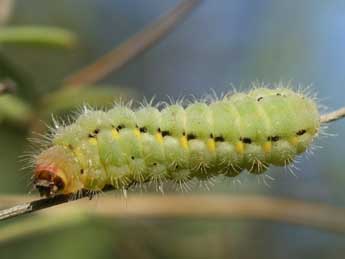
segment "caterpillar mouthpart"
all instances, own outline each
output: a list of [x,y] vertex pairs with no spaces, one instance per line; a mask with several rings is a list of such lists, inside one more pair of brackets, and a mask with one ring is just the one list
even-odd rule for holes
[[36,168],[34,179],[34,184],[35,188],[39,191],[41,198],[42,196],[49,197],[50,197],[62,192],[63,191],[66,184],[65,181],[62,176],[63,173],[62,170],[55,166],[51,165],[46,165],[42,164],[44,165],[38,165]]
[[41,196],[49,197],[54,196],[60,194],[65,194],[69,193],[74,192],[82,188],[80,185],[78,180],[73,180],[75,176],[80,170],[80,168],[73,157],[71,151],[63,147],[59,146],[52,146],[39,154],[36,158],[35,162],[36,166],[34,174],[34,187],[39,191]]

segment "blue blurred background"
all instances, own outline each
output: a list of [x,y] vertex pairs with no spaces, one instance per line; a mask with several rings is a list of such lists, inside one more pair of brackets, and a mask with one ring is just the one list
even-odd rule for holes
[[[202,97],[213,89],[218,93],[230,91],[233,85],[240,91],[250,90],[251,82],[258,81],[267,83],[290,82],[295,85],[311,86],[311,91],[317,93],[321,104],[332,110],[345,105],[345,0],[326,1],[310,0],[297,1],[267,0],[258,1],[240,0],[219,0],[215,1],[204,1],[168,36],[117,72],[104,78],[101,83],[121,87],[135,92],[138,100],[155,96],[157,100],[166,100],[168,95],[175,98],[192,95]],[[245,258],[345,258],[345,236],[290,225],[266,222],[237,220],[108,220],[93,218],[84,224],[46,233],[0,245],[1,258],[93,258]],[[0,51],[17,66],[32,78],[31,88],[18,93],[30,103],[35,103],[37,96],[45,95],[59,88],[63,78],[96,59],[140,30],[155,19],[175,6],[179,1],[137,0],[126,1],[116,0],[76,0],[72,1],[16,0],[8,25],[52,25],[71,30],[77,34],[79,42],[76,48],[68,50],[7,45],[1,46]],[[330,124],[328,132],[337,136],[319,139],[316,144],[323,148],[315,150],[311,158],[301,157],[295,177],[280,168],[272,168],[269,173],[275,180],[270,182],[270,187],[258,182],[254,177],[241,177],[242,184],[218,181],[211,191],[195,190],[204,194],[224,193],[228,195],[253,194],[320,202],[345,207],[345,124],[343,120]],[[7,125],[0,125],[0,194],[27,194],[26,179],[19,170],[22,165],[17,160],[28,146],[26,131]]]

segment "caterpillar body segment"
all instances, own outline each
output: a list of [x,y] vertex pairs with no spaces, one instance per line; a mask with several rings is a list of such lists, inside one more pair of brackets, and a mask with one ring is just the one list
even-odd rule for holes
[[194,102],[185,107],[178,104],[168,105],[160,110],[149,105],[134,110],[122,105],[117,105],[108,111],[86,111],[79,116],[74,123],[57,129],[49,147],[38,155],[35,160],[36,168],[34,178],[35,185],[42,195],[49,196],[64,193],[72,193],[84,189],[95,191],[102,190],[107,184],[117,188],[124,188],[133,183],[155,182],[159,183],[169,180],[179,183],[183,183],[193,178],[207,179],[220,174],[231,177],[236,176],[246,169],[253,174],[260,174],[265,172],[270,164],[284,166],[292,162],[296,155],[303,153],[309,146],[318,133],[320,125],[320,118],[317,106],[312,99],[286,88],[257,88],[247,93],[237,93],[209,103],[201,102]]

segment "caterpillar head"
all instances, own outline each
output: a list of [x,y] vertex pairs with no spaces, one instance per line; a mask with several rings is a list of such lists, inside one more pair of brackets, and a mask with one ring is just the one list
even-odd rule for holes
[[36,165],[33,182],[35,187],[39,192],[41,196],[51,197],[60,194],[66,194],[74,191],[75,187],[75,181],[71,181],[71,177],[77,172],[78,166],[69,150],[63,147],[59,146],[54,146],[49,148],[38,155],[36,159]]

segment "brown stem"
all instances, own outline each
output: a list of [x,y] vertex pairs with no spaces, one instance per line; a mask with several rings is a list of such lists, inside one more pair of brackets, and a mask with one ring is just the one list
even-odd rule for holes
[[345,107],[344,107],[337,110],[321,116],[320,119],[321,123],[329,123],[340,119],[345,117]]
[[69,76],[65,80],[63,84],[72,87],[79,87],[82,85],[90,85],[103,78],[108,74],[119,69],[145,50],[152,46],[159,40],[163,38],[169,32],[189,13],[194,9],[201,0],[184,0],[168,13],[130,38],[126,41],[108,53],[101,57],[92,64]]
[[[120,198],[104,197],[98,198],[97,203],[103,205],[95,207],[89,202],[79,202],[75,209],[84,211],[92,215],[115,218],[143,217],[144,218],[170,218],[175,217],[207,219],[213,218],[222,219],[250,219],[275,221],[301,225],[336,232],[345,233],[345,209],[323,204],[278,198],[253,196],[237,196],[233,197],[222,195],[176,195],[162,196],[156,195],[138,196],[134,195],[129,197],[126,202]],[[42,205],[46,203],[48,199],[44,199],[25,204],[25,208],[32,206],[32,211],[36,208],[43,209]],[[67,202],[66,197],[57,197],[50,199],[49,207],[60,203],[58,202]],[[57,208],[46,212],[58,215],[65,212],[65,208]],[[1,199],[1,203],[6,203],[6,197]]]

